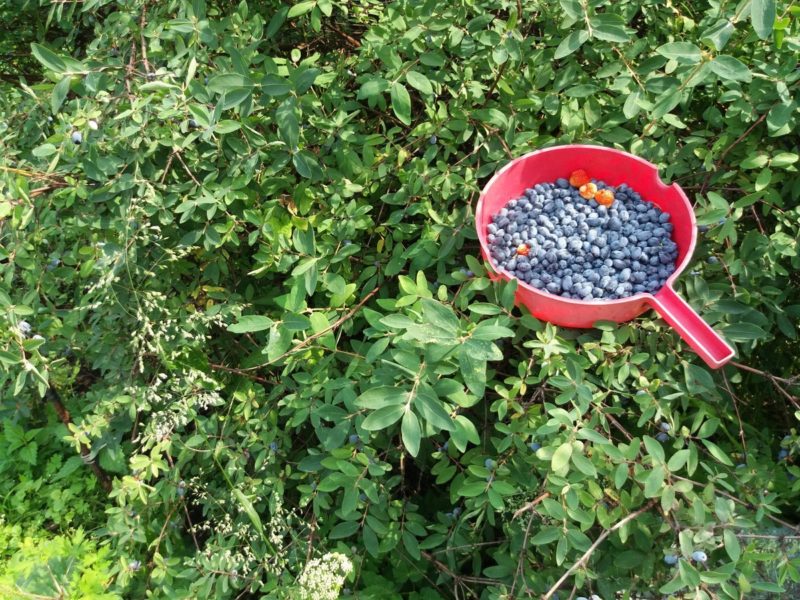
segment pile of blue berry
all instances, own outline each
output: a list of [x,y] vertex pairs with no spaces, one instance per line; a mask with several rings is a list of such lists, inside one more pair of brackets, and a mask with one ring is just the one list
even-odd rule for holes
[[613,195],[613,202],[608,206],[582,197],[578,189],[564,177],[552,183],[540,183],[525,191],[522,197],[510,200],[493,218],[488,227],[488,240],[493,263],[505,272],[535,288],[566,298],[588,300],[625,298],[643,292],[653,293],[660,289],[675,269],[677,246],[670,237],[673,229],[669,216],[624,183],[616,188],[592,179],[598,190],[609,190]]

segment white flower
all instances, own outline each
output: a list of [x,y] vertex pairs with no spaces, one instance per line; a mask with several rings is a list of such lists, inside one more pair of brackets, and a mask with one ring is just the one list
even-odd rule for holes
[[326,553],[321,559],[314,559],[307,563],[298,581],[300,589],[298,599],[303,600],[337,600],[342,586],[346,578],[353,570],[353,565],[349,558],[342,553]]

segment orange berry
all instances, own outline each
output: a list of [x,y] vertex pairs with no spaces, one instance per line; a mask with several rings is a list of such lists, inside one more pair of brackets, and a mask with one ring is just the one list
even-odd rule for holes
[[580,186],[579,191],[580,195],[585,199],[590,200],[594,198],[597,191],[597,186],[593,183],[590,182]]
[[584,185],[590,182],[590,178],[584,170],[580,169],[575,171],[570,175],[569,182],[573,187],[579,188]]
[[601,205],[606,206],[610,206],[614,201],[614,193],[607,189],[603,189],[596,192],[594,199]]
[[529,247],[525,244],[523,243],[518,246],[516,250],[517,255],[526,256],[529,254]]

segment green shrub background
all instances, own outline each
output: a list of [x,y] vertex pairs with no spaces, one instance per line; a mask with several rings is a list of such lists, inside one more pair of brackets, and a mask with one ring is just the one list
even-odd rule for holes
[[[312,565],[342,554],[354,569],[329,586],[330,594],[372,599],[599,597],[784,598],[800,579],[797,551],[799,483],[797,422],[800,415],[798,97],[799,6],[784,0],[705,1],[503,0],[300,2],[88,0],[79,3],[9,0],[0,5],[0,493],[0,596],[15,598],[308,598]],[[703,232],[692,264],[680,279],[680,292],[737,350],[736,362],[712,372],[651,312],[627,324],[600,323],[592,330],[559,329],[513,307],[513,285],[490,283],[479,257],[473,214],[480,187],[508,160],[536,148],[575,142],[600,144],[632,152],[657,164],[665,181],[678,181],[693,201]],[[656,440],[662,422],[671,425],[667,441]],[[689,559],[696,549],[709,555],[704,565]],[[675,568],[663,563],[667,553],[681,557]],[[45,588],[45,568],[59,588]]]

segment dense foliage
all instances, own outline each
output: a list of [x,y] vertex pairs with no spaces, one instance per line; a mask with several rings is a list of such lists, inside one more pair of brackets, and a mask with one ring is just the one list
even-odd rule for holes
[[[359,598],[503,598],[635,595],[734,599],[781,592],[800,580],[797,552],[800,361],[798,114],[798,7],[785,0],[620,1],[599,0],[303,1],[293,4],[220,0],[12,1],[0,5],[0,359],[0,595],[12,598],[319,598],[351,594]],[[490,282],[480,261],[472,213],[482,184],[509,159],[532,149],[571,142],[597,143],[630,151],[660,165],[664,181],[678,180],[693,200],[704,232],[680,291],[739,351],[734,363],[712,372],[654,315],[590,330],[559,329],[513,307],[514,286]]]

